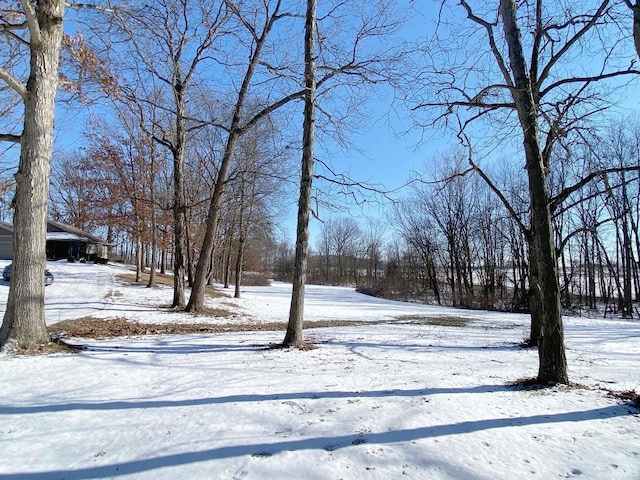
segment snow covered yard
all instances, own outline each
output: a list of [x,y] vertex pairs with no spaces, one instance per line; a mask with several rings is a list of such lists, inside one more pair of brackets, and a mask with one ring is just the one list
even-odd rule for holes
[[[269,350],[268,345],[283,340],[284,331],[81,340],[89,348],[81,353],[31,357],[0,356],[0,478],[33,479],[138,478],[271,479],[490,479],[541,478],[626,479],[640,477],[640,419],[638,412],[601,389],[640,391],[640,322],[566,317],[568,356],[571,380],[584,387],[561,387],[538,390],[518,390],[507,384],[536,374],[538,353],[517,347],[527,331],[527,316],[465,311],[386,301],[359,295],[349,288],[308,287],[306,319],[363,321],[361,325],[307,330],[306,335],[320,347],[310,351]],[[100,318],[125,316],[142,322],[193,321],[193,317],[157,309],[171,300],[170,288],[150,289],[120,284],[113,278],[123,267],[57,263],[48,265],[57,280],[47,291],[47,323],[85,316]],[[287,320],[289,285],[243,288],[243,299],[211,299],[208,306],[227,309],[233,315],[207,321],[249,323]],[[8,286],[0,282],[0,305],[4,305]],[[452,327],[461,316],[470,322]]]

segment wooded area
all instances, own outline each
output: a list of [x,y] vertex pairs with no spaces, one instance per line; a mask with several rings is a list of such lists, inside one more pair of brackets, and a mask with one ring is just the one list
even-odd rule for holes
[[[69,5],[63,34],[64,1],[1,2],[3,53],[0,66],[3,141],[21,145],[15,184],[6,177],[4,213],[15,223],[15,274],[0,338],[1,345],[11,337],[26,345],[45,341],[40,272],[44,267],[44,224],[47,216],[102,235],[114,245],[114,259],[136,264],[138,280],[143,269],[151,268],[150,288],[157,270],[175,272],[172,308],[202,312],[207,284],[233,284],[238,298],[243,277],[294,280],[302,297],[292,303],[291,321],[302,323],[302,312],[292,313],[303,297],[305,281],[356,286],[366,293],[454,306],[532,312],[531,344],[540,346],[540,382],[568,382],[563,346],[562,311],[596,310],[605,315],[637,316],[640,297],[640,162],[640,126],[631,114],[608,113],[624,103],[615,92],[628,92],[636,76],[632,21],[637,6],[606,0],[575,5],[570,2],[444,2],[425,20],[435,27],[429,39],[406,35],[408,15],[394,2],[284,2],[164,0],[148,4],[132,1]],[[312,189],[315,137],[345,145],[367,106],[362,101],[380,85],[394,87],[398,105],[428,137],[433,131],[450,133],[450,151],[425,160],[424,171],[407,176],[407,186],[398,196],[378,191],[388,204],[384,218],[357,219],[321,209],[322,181]],[[54,95],[59,88],[58,102],[83,103],[100,112],[85,128],[85,147],[52,156]],[[280,219],[300,191],[297,254]],[[307,255],[311,212],[321,220],[320,234]],[[362,184],[338,176],[327,180],[356,191]]]

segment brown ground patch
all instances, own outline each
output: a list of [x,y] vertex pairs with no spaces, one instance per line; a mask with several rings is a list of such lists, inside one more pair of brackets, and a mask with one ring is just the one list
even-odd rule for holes
[[[65,338],[72,337],[102,339],[116,337],[124,337],[148,335],[175,335],[198,334],[209,334],[231,332],[256,331],[278,331],[286,329],[286,324],[282,322],[254,323],[250,324],[244,323],[233,323],[229,322],[221,324],[197,323],[163,323],[153,324],[130,321],[125,318],[105,319],[99,319],[91,317],[80,318],[80,319],[61,321],[48,327],[49,333],[55,338]],[[354,321],[311,321],[305,323],[305,328],[315,328],[358,325],[363,323]]]
[[409,315],[404,315],[396,316],[397,322],[402,323],[420,325],[427,325],[449,327],[468,327],[474,320],[469,318],[456,316],[439,316],[416,314],[411,314]]
[[60,353],[78,352],[80,349],[62,342],[57,339],[53,339],[52,341],[45,344],[40,344],[33,347],[25,348],[27,347],[13,348],[6,350],[13,355],[37,356]]
[[[123,282],[132,283],[138,283],[143,286],[148,285],[149,279],[149,273],[147,272],[141,274],[140,282],[136,282],[135,272],[116,275],[117,279]],[[156,272],[156,284],[158,285],[173,286],[173,275],[163,274]]]
[[622,401],[636,408],[636,409],[640,409],[640,395],[635,390],[619,391],[615,391],[604,389],[609,395]]
[[294,346],[286,346],[281,343],[277,344],[273,344],[268,348],[273,350],[284,349],[295,349],[303,351],[309,351],[317,349],[317,345],[310,342],[303,342],[302,344]]
[[204,307],[204,309],[198,312],[191,312],[191,315],[195,317],[229,317],[233,315],[231,312],[222,309],[216,308]]

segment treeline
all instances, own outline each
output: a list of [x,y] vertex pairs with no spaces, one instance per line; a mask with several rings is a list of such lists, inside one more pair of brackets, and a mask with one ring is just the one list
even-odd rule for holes
[[[489,184],[465,166],[464,155],[454,154],[429,162],[424,175],[414,178],[405,195],[390,207],[385,219],[359,221],[351,217],[329,218],[322,223],[319,236],[309,260],[308,281],[315,283],[357,286],[362,292],[386,297],[467,308],[480,308],[528,312],[532,279],[530,242],[522,226],[528,223],[529,208],[525,180],[519,171],[507,162],[489,172],[494,181]],[[638,174],[639,136],[631,130],[614,129],[597,146],[583,145],[554,158],[554,174],[549,177],[562,304],[566,311],[586,309],[630,318],[639,315],[637,304],[640,300],[639,236],[640,210],[640,184]],[[281,243],[274,255],[273,269],[275,278],[287,280],[291,276],[293,248]]]
[[[460,151],[426,162],[424,171],[412,178],[402,197],[389,204],[385,218],[360,220],[347,216],[324,218],[309,257],[307,282],[356,286],[366,294],[466,308],[530,311],[531,253],[527,232],[519,226],[528,224],[529,202],[521,169],[506,160],[487,172],[495,183],[489,184],[468,167]],[[635,129],[614,128],[593,145],[582,144],[553,157],[554,167],[549,179],[562,302],[565,310],[590,309],[604,314],[637,315],[640,298],[640,233],[640,182],[638,178],[640,136]],[[52,216],[86,230],[102,234],[114,245],[114,257],[137,265],[138,275],[153,264],[161,272],[173,269],[174,251],[171,158],[132,125],[126,133],[100,123],[89,137],[89,147],[54,164],[50,209]],[[209,273],[209,282],[235,286],[238,297],[244,271],[253,272],[247,283],[263,283],[268,277],[289,281],[293,273],[294,246],[277,241],[283,204],[287,194],[288,157],[282,152],[265,148],[273,132],[265,126],[246,136],[238,147],[223,201]],[[187,182],[185,207],[187,284],[191,283],[200,244],[205,233],[206,207],[215,178],[206,167],[217,153],[203,138],[193,138],[185,166]]]

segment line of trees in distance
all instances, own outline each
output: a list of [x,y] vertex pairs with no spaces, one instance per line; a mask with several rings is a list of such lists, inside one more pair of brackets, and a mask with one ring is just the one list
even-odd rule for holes
[[[532,285],[529,244],[526,237],[502,202],[482,179],[468,170],[464,153],[459,151],[428,162],[429,169],[414,178],[401,198],[389,205],[385,218],[359,220],[347,216],[327,218],[322,224],[309,267],[309,280],[318,283],[356,286],[365,292],[390,298],[408,299],[466,308],[481,308],[528,312]],[[574,144],[571,150],[553,156],[553,174],[548,177],[552,201],[559,206],[554,209],[553,227],[559,270],[562,306],[567,311],[586,309],[629,318],[640,315],[637,304],[640,300],[640,183],[637,169],[640,156],[640,128],[632,122],[614,124],[599,137],[594,135],[590,144]],[[525,220],[529,214],[524,176],[516,160],[501,159],[494,173],[502,193]],[[280,244],[272,267],[276,278],[287,279],[291,276],[292,255],[290,246]],[[584,181],[584,172],[600,171],[582,188],[567,192],[567,187]]]
[[[464,151],[455,150],[425,163],[424,171],[414,175],[399,198],[389,204],[383,217],[360,219],[346,215],[321,218],[319,232],[312,244],[306,279],[312,283],[355,286],[370,294],[466,308],[481,308],[529,312],[530,278],[530,254],[527,239],[501,201],[480,177],[467,170]],[[552,216],[564,310],[586,309],[631,318],[637,315],[640,298],[640,182],[637,170],[622,169],[636,165],[640,156],[640,128],[632,119],[595,133],[589,144],[576,142],[570,151],[553,157],[553,175],[548,176],[552,198],[562,203]],[[171,159],[132,124],[128,130],[98,123],[89,135],[87,149],[54,162],[50,207],[52,217],[88,231],[101,232],[115,245],[114,253],[120,260],[136,264],[138,276],[153,264],[162,272],[173,269]],[[292,280],[294,249],[283,237],[282,221],[293,186],[287,180],[293,165],[287,149],[276,148],[269,122],[240,141],[223,201],[208,281],[235,287],[235,296],[240,297],[243,272],[252,272],[246,283],[269,279]],[[186,190],[186,282],[191,283],[206,218],[206,202],[215,176],[210,170],[211,156],[217,154],[208,137],[191,140],[185,166]],[[525,180],[515,161],[503,158],[492,173],[505,197],[524,216],[528,215]],[[567,187],[581,180],[585,171],[603,171],[584,187],[565,195]]]

